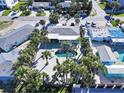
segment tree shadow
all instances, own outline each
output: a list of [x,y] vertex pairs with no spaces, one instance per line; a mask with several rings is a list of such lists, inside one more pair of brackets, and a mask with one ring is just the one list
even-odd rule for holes
[[42,69],[41,68],[40,72],[49,64],[46,63]]
[[111,17],[108,15],[104,17],[107,21],[109,21]]

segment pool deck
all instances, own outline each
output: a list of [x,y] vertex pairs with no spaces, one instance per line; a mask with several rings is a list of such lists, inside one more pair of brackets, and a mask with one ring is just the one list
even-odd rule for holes
[[[57,57],[55,54],[55,53],[59,48],[54,49],[56,48],[52,49],[43,49],[41,47],[37,53],[35,61],[37,62],[36,67],[35,65],[35,69],[37,69],[41,72],[46,72],[50,77],[51,78],[53,74],[54,76],[55,71],[53,71],[54,66],[58,65],[57,64],[56,60],[58,59],[58,60],[60,64],[67,59],[64,57]],[[41,59],[42,52],[46,51],[46,50],[51,52],[52,57],[48,60],[48,65],[44,65],[46,64],[46,60],[42,58]],[[77,58],[76,59],[81,57],[80,47],[78,46],[76,50],[77,54],[78,53],[76,57],[73,58]]]

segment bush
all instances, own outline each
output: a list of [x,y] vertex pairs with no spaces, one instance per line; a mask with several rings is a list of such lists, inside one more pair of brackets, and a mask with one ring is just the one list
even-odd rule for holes
[[119,19],[115,19],[117,20],[111,21],[112,26],[113,25],[114,26],[118,26],[118,25],[121,21]]
[[10,12],[12,12],[12,10],[4,10],[4,13],[3,11],[2,16],[6,16],[9,15]]
[[105,66],[103,65],[101,65],[102,74],[105,76],[107,72],[107,70]]
[[75,21],[78,25],[80,23],[80,19],[76,18]]
[[38,9],[38,13],[41,13],[45,11],[41,9]]
[[76,18],[80,18],[80,14],[78,13],[73,16]]
[[58,23],[59,17],[59,15],[55,13],[56,14],[50,14],[49,20],[51,24],[52,23],[54,24]]
[[25,5],[21,6],[20,7],[21,12],[22,11],[26,11],[26,9],[27,9]]
[[31,11],[29,10],[25,10],[27,11],[23,11],[21,15],[22,16],[27,16],[31,14]]
[[120,22],[120,19],[118,19],[114,20],[118,23]]
[[36,16],[45,16],[47,14],[44,12],[40,12],[42,13],[37,13]]
[[40,23],[42,25],[46,24],[45,23],[45,20],[40,20],[39,24]]
[[38,27],[39,25],[39,23],[36,23],[35,27]]
[[75,26],[74,22],[73,24],[72,22],[70,26]]

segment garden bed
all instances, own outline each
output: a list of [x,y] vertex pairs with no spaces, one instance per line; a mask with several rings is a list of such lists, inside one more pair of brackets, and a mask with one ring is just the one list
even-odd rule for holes
[[47,14],[44,12],[40,12],[42,13],[37,13],[36,16],[45,16]]
[[29,6],[29,3],[27,2],[18,2],[14,7],[13,5],[12,10],[17,10],[15,11],[19,10],[20,12],[20,7],[23,6]]
[[119,13],[121,14],[115,14],[112,16],[123,17],[124,17],[124,13]]
[[8,10],[4,10],[2,14],[2,16],[7,16],[13,11],[9,9]]

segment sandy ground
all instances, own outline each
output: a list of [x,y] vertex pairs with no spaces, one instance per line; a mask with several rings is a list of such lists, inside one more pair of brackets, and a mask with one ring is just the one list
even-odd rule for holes
[[33,26],[35,26],[36,22],[37,21],[25,21],[19,20],[15,20],[12,25],[2,30],[0,30],[0,35],[4,35],[9,32],[10,32],[15,29],[19,28],[27,24],[29,24]]

